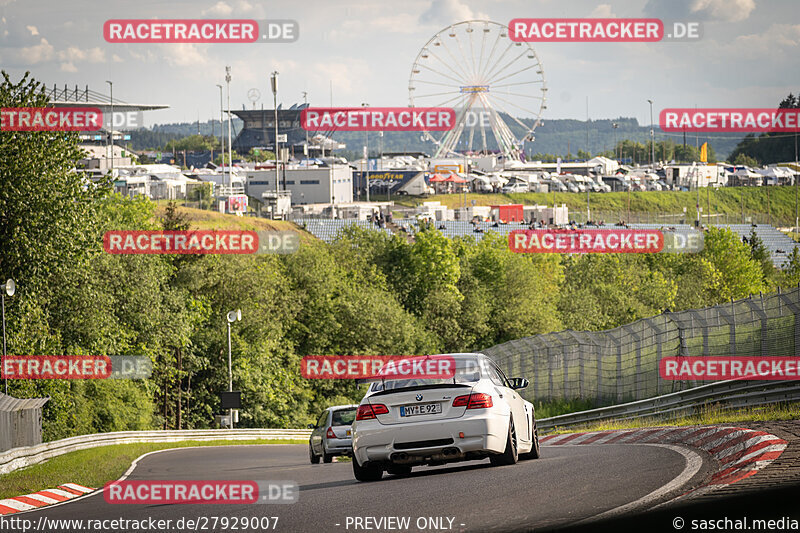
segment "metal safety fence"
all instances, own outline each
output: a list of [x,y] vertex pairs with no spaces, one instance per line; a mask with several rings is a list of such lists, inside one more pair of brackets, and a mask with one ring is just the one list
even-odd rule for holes
[[770,295],[757,295],[708,308],[666,313],[609,330],[592,332],[570,330],[533,336],[511,341],[483,350],[511,375],[527,377],[531,383],[522,393],[529,400],[589,399],[601,404],[613,404],[645,399],[702,385],[699,381],[668,381],[660,378],[658,368],[663,357],[742,356],[800,356],[800,287]]

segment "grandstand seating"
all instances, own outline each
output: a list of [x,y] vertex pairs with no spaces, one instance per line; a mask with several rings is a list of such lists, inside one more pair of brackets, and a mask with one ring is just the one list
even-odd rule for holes
[[755,225],[747,224],[717,224],[716,227],[726,227],[730,229],[740,237],[745,237],[749,238],[752,230],[755,229],[756,235],[760,238],[764,245],[769,251],[774,265],[779,268],[783,268],[793,248],[797,247],[798,243],[794,242],[791,238],[771,225],[765,224],[759,224]]
[[392,233],[388,228],[379,228],[375,223],[366,220],[346,219],[297,219],[293,221],[301,227],[305,227],[305,229],[321,240],[329,243],[335,239],[342,229],[354,225],[366,229],[371,229],[384,232],[391,235]]
[[[800,244],[796,243],[789,237],[772,226],[764,224],[753,225],[747,224],[717,224],[713,226],[729,228],[740,237],[749,237],[753,228],[768,250],[776,267],[783,268],[792,249]],[[342,229],[351,225],[384,232],[390,235],[393,233],[387,228],[378,228],[376,224],[365,220],[345,219],[297,219],[296,223],[301,226],[305,226],[308,231],[318,238],[326,242],[332,242]],[[470,237],[480,240],[490,231],[504,235],[515,229],[525,229],[529,226],[524,223],[507,223],[494,227],[492,222],[480,222],[479,227],[485,231],[481,233],[475,233],[473,223],[465,221],[436,221],[433,225],[448,237]],[[694,227],[688,224],[656,224],[632,223],[627,226],[633,229],[651,229],[674,228],[678,230],[688,230]],[[407,219],[398,219],[393,222],[407,230],[409,234],[415,233],[419,226],[417,220]],[[615,225],[605,225],[601,229],[614,229]]]

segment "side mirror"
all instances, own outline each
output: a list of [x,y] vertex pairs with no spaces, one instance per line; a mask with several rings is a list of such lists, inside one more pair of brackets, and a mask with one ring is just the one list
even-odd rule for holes
[[529,385],[529,381],[525,378],[519,377],[514,378],[510,378],[509,381],[512,389],[516,390],[525,388]]
[[316,425],[312,424],[308,424],[307,427],[309,429],[316,429]]

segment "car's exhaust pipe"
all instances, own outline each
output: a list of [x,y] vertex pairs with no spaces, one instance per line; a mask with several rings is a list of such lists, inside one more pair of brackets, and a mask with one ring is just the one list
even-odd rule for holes
[[459,449],[455,448],[448,448],[442,451],[443,455],[447,456],[451,456],[458,455],[461,453]]

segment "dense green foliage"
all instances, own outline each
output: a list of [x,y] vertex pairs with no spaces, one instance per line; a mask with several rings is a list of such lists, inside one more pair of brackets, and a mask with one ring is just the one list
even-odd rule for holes
[[[51,396],[44,411],[47,440],[81,433],[161,427],[197,428],[213,426],[213,414],[219,411],[218,393],[227,389],[227,311],[240,308],[244,319],[231,327],[234,388],[243,391],[242,427],[299,426],[311,421],[325,405],[356,401],[362,393],[353,382],[301,379],[299,369],[302,355],[350,354],[395,355],[478,350],[519,337],[564,329],[607,329],[661,312],[715,304],[797,280],[800,262],[796,256],[785,277],[768,268],[761,249],[744,244],[729,231],[709,231],[704,252],[694,255],[607,255],[567,256],[511,253],[504,238],[488,235],[479,244],[469,238],[450,240],[432,228],[417,235],[412,244],[403,237],[351,228],[330,245],[315,241],[289,256],[257,255],[227,256],[111,255],[101,251],[105,230],[188,228],[180,210],[170,206],[163,218],[155,218],[154,202],[110,195],[108,184],[88,184],[71,168],[78,156],[76,135],[0,132],[0,277],[13,277],[20,287],[17,295],[6,299],[10,354],[61,355],[87,354],[144,355],[153,360],[153,376],[145,381],[9,381],[9,393],[20,397]],[[15,85],[7,77],[0,87],[0,106],[44,105],[38,85],[26,79]]]
[[[757,164],[769,164],[783,162],[797,161],[799,148],[797,133],[767,132],[760,135],[748,134],[733,150],[730,154],[730,159],[738,164],[753,166]],[[783,109],[800,108],[800,94],[796,97],[791,93],[779,103],[778,108]]]

